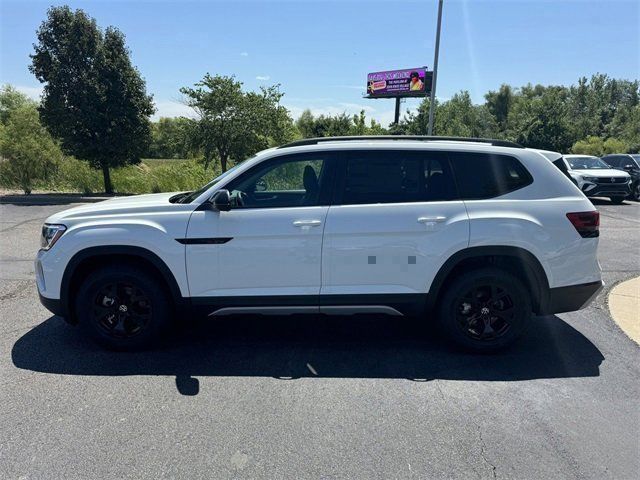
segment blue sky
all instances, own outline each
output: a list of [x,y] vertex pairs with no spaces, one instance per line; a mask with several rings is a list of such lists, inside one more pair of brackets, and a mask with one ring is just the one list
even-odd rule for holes
[[[41,87],[27,69],[37,28],[50,5],[66,4],[83,9],[96,19],[101,27],[115,25],[125,33],[134,63],[146,79],[148,91],[153,94],[158,111],[155,117],[190,113],[180,100],[179,88],[197,82],[206,72],[237,76],[248,90],[279,82],[286,95],[282,101],[296,117],[306,107],[317,113],[354,113],[364,108],[369,115],[387,124],[393,117],[393,100],[363,100],[366,72],[432,65],[437,0],[406,1],[238,1],[70,1],[0,0],[0,83],[10,83],[35,97]],[[580,1],[576,0],[536,1],[445,0],[437,97],[445,99],[466,88],[477,103],[483,101],[483,94],[505,82],[515,86],[531,83],[570,85],[581,76],[601,72],[617,78],[640,79],[640,0]],[[402,109],[415,108],[417,101],[409,99]]]

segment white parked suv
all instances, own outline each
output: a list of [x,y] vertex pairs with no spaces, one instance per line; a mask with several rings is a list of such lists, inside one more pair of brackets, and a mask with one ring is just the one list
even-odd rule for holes
[[506,141],[433,137],[339,137],[303,140],[258,153],[194,192],[141,195],[76,207],[48,217],[42,231],[42,246],[35,263],[41,303],[110,348],[124,349],[144,346],[166,330],[181,309],[214,317],[233,314],[382,314],[434,318],[451,338],[467,348],[482,351],[494,350],[512,343],[537,316],[584,308],[602,287],[601,272],[596,256],[600,215],[580,190],[540,153]]
[[631,194],[631,187],[632,181],[631,177],[627,172],[615,169],[598,157],[587,155],[572,154],[562,156],[568,171],[568,172],[586,196],[591,197],[608,197],[614,203],[619,204],[623,202],[625,198]]

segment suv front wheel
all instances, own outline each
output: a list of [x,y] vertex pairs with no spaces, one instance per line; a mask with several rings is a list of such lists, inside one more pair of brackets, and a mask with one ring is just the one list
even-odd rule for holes
[[483,268],[465,273],[446,286],[446,291],[441,300],[439,311],[439,321],[444,332],[455,342],[465,348],[478,352],[489,352],[499,350],[513,343],[524,331],[530,320],[532,313],[531,300],[529,294],[520,280],[509,272],[495,268]]
[[131,350],[148,346],[162,334],[170,322],[171,307],[164,289],[146,269],[123,265],[102,267],[90,273],[83,282],[77,293],[75,307],[80,327],[99,343],[108,348],[119,350]]

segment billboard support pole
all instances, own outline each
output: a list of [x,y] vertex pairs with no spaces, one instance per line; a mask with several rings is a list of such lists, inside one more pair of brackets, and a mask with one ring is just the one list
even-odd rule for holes
[[395,97],[395,109],[394,124],[397,126],[399,122],[400,110],[401,97]]
[[428,135],[433,135],[433,126],[435,106],[435,99],[438,64],[439,49],[440,43],[441,24],[442,14],[443,0],[439,0],[438,6],[437,27],[436,33],[435,48],[433,70],[432,82],[430,100],[428,127]]

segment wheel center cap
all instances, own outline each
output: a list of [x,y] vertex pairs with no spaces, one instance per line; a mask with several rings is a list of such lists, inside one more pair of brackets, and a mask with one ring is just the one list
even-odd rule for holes
[[122,312],[126,312],[128,311],[128,307],[125,305],[123,304],[119,306],[119,311]]
[[488,307],[482,307],[481,311],[481,315],[485,316],[489,315],[490,311]]

